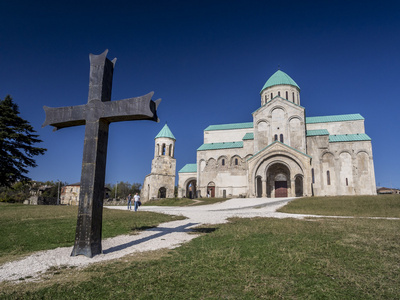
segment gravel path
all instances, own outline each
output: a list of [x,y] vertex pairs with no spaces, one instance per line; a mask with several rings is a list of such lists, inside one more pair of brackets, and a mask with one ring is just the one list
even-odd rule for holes
[[[205,224],[215,224],[226,223],[228,218],[235,217],[249,218],[256,217],[289,218],[320,217],[322,216],[279,213],[275,211],[295,198],[282,198],[278,199],[262,198],[248,198],[244,199],[232,199],[224,202],[211,205],[182,207],[142,206],[140,210],[149,211],[173,215],[182,215],[188,219],[164,223],[157,227],[141,232],[137,235],[124,235],[102,240],[103,254],[90,258],[79,256],[71,257],[72,247],[67,247],[37,252],[20,260],[7,263],[0,266],[0,282],[8,280],[17,282],[21,278],[37,279],[48,269],[53,267],[70,266],[83,267],[90,264],[120,258],[126,255],[141,252],[166,248],[171,249],[179,246],[183,243],[197,237],[196,233],[189,234],[190,228]],[[125,209],[127,208],[114,206],[107,209]]]

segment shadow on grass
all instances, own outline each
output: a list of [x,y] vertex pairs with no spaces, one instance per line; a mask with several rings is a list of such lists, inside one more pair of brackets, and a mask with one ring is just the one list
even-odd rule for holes
[[205,234],[211,233],[217,230],[217,228],[194,228],[192,229],[191,229],[189,233],[196,234],[200,233]]

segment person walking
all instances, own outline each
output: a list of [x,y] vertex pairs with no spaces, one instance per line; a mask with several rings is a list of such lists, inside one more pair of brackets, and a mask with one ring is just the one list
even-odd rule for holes
[[128,202],[127,203],[127,209],[130,210],[131,210],[132,202],[132,197],[130,193],[127,198]]
[[137,192],[134,197],[134,209],[136,212],[138,208],[141,204],[140,199],[140,197]]

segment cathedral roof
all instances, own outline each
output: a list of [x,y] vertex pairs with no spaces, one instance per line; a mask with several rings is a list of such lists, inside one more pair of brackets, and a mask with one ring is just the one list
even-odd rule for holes
[[364,117],[357,113],[355,114],[333,115],[329,116],[306,117],[306,123],[308,124],[319,123],[336,122],[349,121],[364,120]]
[[187,164],[177,173],[193,173],[197,172],[197,164]]
[[176,139],[167,125],[166,123],[163,128],[161,130],[157,135],[155,138],[155,139],[158,138],[170,138],[174,140],[176,140]]
[[291,85],[297,87],[299,90],[300,88],[294,80],[288,75],[284,72],[280,70],[278,70],[270,77],[264,85],[260,93],[265,89],[276,85]]

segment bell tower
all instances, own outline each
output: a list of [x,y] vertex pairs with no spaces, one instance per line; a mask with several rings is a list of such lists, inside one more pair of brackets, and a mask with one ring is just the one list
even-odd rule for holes
[[143,201],[164,198],[173,198],[174,196],[175,183],[176,165],[176,160],[174,157],[176,139],[166,123],[164,126],[155,138],[155,144],[154,157],[152,161],[151,172],[150,174],[146,176],[141,192],[141,197]]

